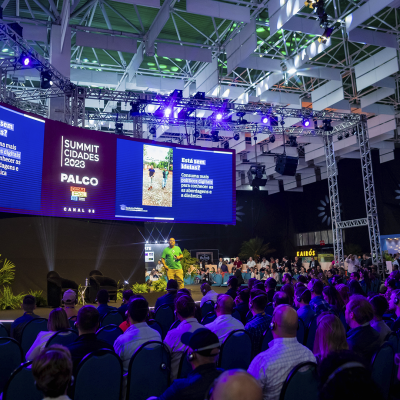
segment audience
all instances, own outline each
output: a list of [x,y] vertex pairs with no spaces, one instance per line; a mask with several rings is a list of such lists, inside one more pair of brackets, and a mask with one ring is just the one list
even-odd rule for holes
[[330,311],[331,307],[330,306],[324,299],[322,296],[323,290],[324,287],[322,282],[318,279],[312,279],[308,284],[308,289],[309,289],[311,293],[311,297],[310,306],[312,306],[316,314],[317,315],[318,315],[325,311]]
[[270,277],[265,281],[265,290],[267,295],[268,303],[272,303],[275,292],[276,286],[277,286],[277,282],[274,278]]
[[256,378],[263,388],[264,400],[278,400],[283,384],[291,370],[297,365],[303,362],[316,362],[316,358],[309,349],[304,346],[297,341],[298,317],[296,312],[291,306],[285,305],[280,305],[274,311],[272,318],[272,334],[274,339],[269,344],[269,349],[259,354],[254,358],[249,367],[248,372]]
[[240,292],[239,291],[235,300],[235,304],[236,306],[234,310],[235,311],[239,312],[242,324],[246,324],[247,320],[247,318],[246,317],[249,311],[249,305],[250,293],[249,289],[242,289]]
[[166,287],[167,292],[166,294],[160,297],[156,300],[155,309],[156,310],[162,305],[168,305],[172,308],[174,308],[174,304],[178,289],[178,284],[176,280],[174,279],[170,279],[167,283],[167,289]]
[[344,310],[345,305],[339,293],[334,286],[325,286],[323,290],[323,297],[326,302],[331,306],[331,310],[337,314],[338,315],[340,315],[338,314]]
[[339,284],[335,286],[345,306],[349,301],[349,288],[347,285],[343,284]]
[[259,384],[252,375],[242,370],[229,370],[222,373],[219,378],[215,382],[214,386],[210,391],[211,393],[210,400],[262,400],[263,398],[262,390]]
[[122,301],[122,305],[118,308],[118,311],[124,320],[126,320],[126,315],[128,308],[128,304],[130,300],[133,295],[133,291],[129,289],[130,290],[124,290],[122,293],[122,297],[123,297]]
[[99,320],[100,318],[98,310],[94,306],[86,305],[78,310],[77,320],[75,324],[78,330],[79,336],[75,341],[67,346],[71,355],[73,366],[73,371],[75,376],[79,364],[86,355],[94,351],[99,350],[104,348],[113,350],[113,347],[109,344],[97,338],[96,333],[99,327]]
[[298,316],[304,323],[305,328],[309,328],[308,327],[311,321],[316,315],[313,307],[309,304],[311,300],[311,292],[305,287],[297,287],[295,294],[295,304],[296,308],[298,308],[297,312]]
[[67,316],[66,312],[61,308],[56,308],[50,312],[47,324],[47,331],[43,331],[39,332],[35,341],[30,348],[26,354],[26,361],[32,361],[36,357],[45,346],[48,340],[58,331],[71,328]]
[[60,345],[53,345],[48,348],[42,349],[32,363],[32,372],[36,387],[44,394],[46,400],[54,399],[61,400],[71,400],[67,395],[67,391],[72,381],[72,365],[70,353],[68,349]]
[[383,316],[389,308],[389,305],[385,297],[378,295],[374,295],[369,301],[372,307],[373,311],[373,319],[371,322],[371,326],[378,332],[380,336],[380,340],[383,342],[388,335],[392,331],[383,319]]
[[98,305],[97,310],[99,311],[100,317],[100,321],[108,312],[113,311],[118,309],[116,307],[108,306],[109,298],[109,294],[107,290],[103,289],[97,293],[97,296],[96,301]]
[[273,307],[274,309],[278,306],[283,304],[290,305],[290,299],[288,295],[285,292],[281,291],[280,292],[276,292],[273,298]]
[[147,400],[155,399],[160,400],[174,400],[178,399],[197,400],[204,400],[204,395],[214,381],[219,377],[223,370],[216,368],[216,363],[218,355],[220,351],[220,344],[217,336],[212,332],[205,328],[200,328],[193,332],[187,332],[182,335],[181,341],[188,349],[188,358],[193,370],[186,379],[176,379],[168,389],[159,397],[151,397]]
[[22,331],[26,324],[30,321],[35,318],[41,318],[37,315],[33,313],[36,308],[36,301],[34,296],[30,295],[26,295],[23,300],[22,307],[24,314],[20,317],[14,320],[14,321],[11,325],[10,336],[19,342],[21,341],[21,337]]
[[243,283],[244,285],[244,279],[243,279],[241,270],[237,269],[234,273],[234,276],[237,280],[237,287],[240,287]]
[[68,290],[64,292],[63,297],[64,309],[66,313],[68,319],[72,317],[76,317],[77,315],[77,309],[76,311],[75,306],[77,303],[77,299],[76,294],[74,290],[68,289]]
[[263,337],[263,333],[267,330],[271,321],[271,316],[267,315],[264,310],[268,302],[267,297],[265,293],[259,290],[253,290],[250,292],[249,309],[254,317],[245,325],[245,330],[249,333],[252,343],[252,347],[253,357],[258,354],[261,349]]
[[148,326],[148,325],[145,321],[149,311],[149,308],[147,300],[143,298],[135,298],[129,303],[128,310],[128,318],[130,322],[130,327],[114,341],[114,349],[116,353],[122,360],[124,373],[128,372],[129,363],[132,356],[139,347],[146,342],[153,340],[154,341],[162,341],[161,337],[158,331]]
[[244,330],[244,324],[232,316],[233,311],[234,307],[234,302],[232,298],[228,295],[220,295],[217,300],[215,309],[217,317],[214,321],[204,326],[217,335],[221,345],[231,332],[239,329]]
[[292,284],[286,284],[282,286],[281,291],[281,292],[286,293],[289,299],[289,305],[293,305],[294,297],[294,288]]
[[358,295],[365,296],[365,294],[361,287],[361,286],[357,280],[351,280],[349,283],[349,296]]
[[175,328],[170,330],[165,337],[164,342],[167,345],[171,352],[171,382],[177,377],[179,367],[179,363],[182,355],[187,349],[187,345],[181,342],[182,335],[186,332],[193,332],[200,328],[204,328],[197,320],[195,317],[195,304],[192,298],[186,295],[183,295],[177,299],[175,304],[176,310],[176,318],[182,322]]
[[237,295],[238,285],[238,279],[234,276],[230,276],[227,283],[228,290],[226,293],[226,294],[231,296],[233,300],[235,299]]
[[346,321],[350,328],[349,332],[347,334],[347,341],[350,349],[356,353],[365,360],[365,362],[369,364],[372,358],[382,343],[378,332],[371,327],[370,323],[373,318],[373,310],[371,305],[364,296],[352,295],[346,307],[346,311],[345,315]]
[[212,291],[211,287],[209,283],[203,283],[201,286],[200,290],[203,296],[200,302],[200,307],[202,307],[205,302],[210,300],[216,303],[217,301],[218,294],[213,290]]
[[389,303],[389,309],[395,313],[396,319],[392,326],[392,330],[393,332],[397,332],[400,328],[400,289],[395,289],[391,294],[390,300]]
[[314,342],[313,352],[319,363],[330,353],[348,349],[348,345],[346,339],[346,333],[343,324],[337,316],[327,313],[321,313],[317,321],[318,325]]

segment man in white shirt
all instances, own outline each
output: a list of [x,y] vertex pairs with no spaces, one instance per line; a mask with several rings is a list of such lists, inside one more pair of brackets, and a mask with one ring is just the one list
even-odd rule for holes
[[346,260],[348,267],[348,274],[350,274],[357,271],[358,269],[359,263],[358,259],[355,255],[351,255],[351,253]]
[[265,268],[264,269],[268,266],[269,266],[269,262],[267,261],[265,257],[263,257],[261,264],[261,268]]
[[224,262],[223,263],[223,258],[221,258],[223,257],[219,258],[218,269],[220,269],[222,265]]
[[181,337],[184,332],[192,332],[205,327],[199,323],[195,317],[195,304],[191,296],[183,295],[176,300],[176,316],[181,322],[178,327],[169,331],[164,339],[164,343],[167,345],[171,352],[171,381],[177,378],[180,360],[183,354],[186,350],[189,347],[181,342]]
[[153,329],[145,322],[149,309],[147,300],[143,298],[135,298],[130,303],[128,309],[128,317],[131,325],[126,331],[115,340],[114,347],[115,353],[122,359],[124,373],[128,372],[129,363],[132,356],[141,345],[150,340],[158,341],[162,341],[160,334],[154,329]]
[[209,329],[217,335],[221,345],[228,336],[232,331],[240,329],[244,330],[244,326],[241,321],[238,320],[232,316],[234,305],[234,301],[231,296],[227,295],[219,295],[216,305],[216,311],[217,317],[214,321],[204,326]]
[[263,388],[263,400],[278,400],[285,380],[292,369],[299,364],[308,361],[316,363],[315,357],[309,349],[299,343],[296,338],[298,325],[298,317],[296,312],[290,305],[279,305],[274,311],[272,319],[272,332],[274,340],[270,342],[270,346],[268,350],[262,352],[254,358],[249,367],[248,372],[256,378]]
[[200,289],[203,296],[203,297],[200,302],[200,307],[202,307],[205,302],[209,300],[212,300],[215,304],[217,301],[218,294],[215,291],[211,289],[211,287],[209,283],[203,283]]
[[250,270],[250,268],[254,268],[256,266],[256,262],[254,261],[252,257],[250,257],[247,263],[247,266]]

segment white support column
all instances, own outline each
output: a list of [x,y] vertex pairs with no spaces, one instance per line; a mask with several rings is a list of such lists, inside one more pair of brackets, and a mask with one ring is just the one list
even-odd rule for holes
[[[50,63],[62,74],[67,78],[70,78],[70,69],[71,47],[71,30],[68,26],[65,31],[65,37],[62,52],[61,49],[61,45],[62,29],[61,25],[52,25],[50,43]],[[59,97],[49,99],[49,113],[48,117],[51,119],[65,122],[64,106],[65,102],[64,97]]]

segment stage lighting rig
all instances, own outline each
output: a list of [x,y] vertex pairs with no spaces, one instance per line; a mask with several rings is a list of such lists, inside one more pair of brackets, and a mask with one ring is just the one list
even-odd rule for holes
[[139,116],[140,114],[140,108],[139,104],[134,102],[130,102],[131,109],[130,112],[129,111],[131,117]]
[[224,150],[225,149],[229,149],[229,141],[225,141],[223,145]]
[[261,117],[261,121],[263,124],[267,124],[269,121],[269,117],[267,116],[263,116]]
[[296,137],[294,136],[290,136],[289,139],[289,143],[290,147],[296,147],[298,146]]
[[324,132],[331,132],[333,131],[333,127],[331,126],[331,122],[333,122],[329,119],[325,119],[324,121],[323,119],[323,126]]
[[235,135],[233,137],[235,141],[238,141],[240,139],[240,135],[237,133],[235,133]]
[[237,121],[237,124],[240,125],[245,125],[249,122],[247,120],[242,117],[244,117],[246,113],[244,112],[240,112],[236,113],[236,116],[239,117]]
[[265,166],[263,165],[254,165],[256,166],[251,166],[247,173],[248,178],[249,182],[249,185],[253,187],[253,191],[258,191],[260,187],[261,186],[265,186],[267,182],[267,176],[265,172]]
[[309,127],[310,125],[310,120],[307,118],[303,118],[303,119],[302,123],[304,127]]
[[26,54],[24,53],[23,52],[19,58],[19,61],[22,66],[26,67],[30,67],[30,65],[32,61],[30,57]]
[[219,132],[218,130],[214,130],[210,132],[211,136],[212,142],[219,142]]
[[194,99],[201,100],[205,100],[205,92],[197,92],[194,96],[193,95]]
[[40,75],[40,85],[41,89],[49,89],[53,84],[52,80],[52,76],[50,72],[48,71],[42,71]]
[[115,134],[123,134],[123,123],[119,122],[116,122],[115,125]]

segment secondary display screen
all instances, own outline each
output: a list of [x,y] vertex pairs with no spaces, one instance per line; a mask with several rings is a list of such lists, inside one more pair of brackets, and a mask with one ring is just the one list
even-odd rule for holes
[[235,224],[235,152],[230,150],[207,150],[195,147],[143,140],[123,138],[113,134],[74,127],[55,121],[32,117],[0,106],[0,187],[4,195],[0,197],[0,211],[41,215],[103,219],[165,221],[201,223]]

